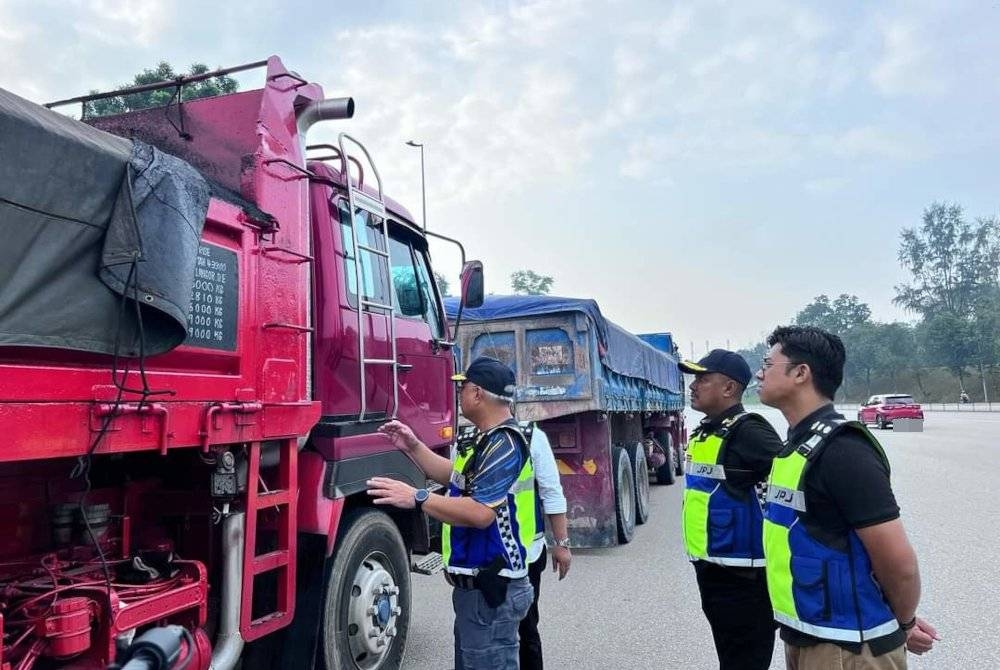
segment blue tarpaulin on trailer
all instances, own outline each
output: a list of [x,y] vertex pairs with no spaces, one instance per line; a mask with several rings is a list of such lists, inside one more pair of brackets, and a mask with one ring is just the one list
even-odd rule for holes
[[[482,307],[462,310],[462,321],[489,321],[568,312],[582,312],[595,324],[601,349],[600,356],[603,364],[620,375],[642,379],[653,385],[675,393],[682,393],[682,381],[675,357],[656,349],[629,332],[605,318],[595,300],[544,296],[492,296],[487,296]],[[448,297],[444,301],[448,319],[455,320],[459,307],[459,298]]]

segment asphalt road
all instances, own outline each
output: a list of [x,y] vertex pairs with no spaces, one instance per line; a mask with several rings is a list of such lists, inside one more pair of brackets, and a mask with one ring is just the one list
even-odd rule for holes
[[[956,670],[1000,668],[1000,587],[996,583],[1000,562],[1000,508],[993,493],[1000,478],[1000,414],[928,413],[924,433],[878,433],[892,463],[894,488],[906,528],[920,560],[923,583],[921,614],[937,627],[943,639],[934,651],[922,657],[909,656],[911,669]],[[547,668],[581,670],[617,668],[707,670],[717,667],[710,632],[701,612],[693,572],[683,554],[679,518],[681,484],[669,487],[652,486],[652,512],[648,524],[639,527],[632,544],[611,549],[575,551],[571,574],[561,583],[547,573],[542,582],[541,625]],[[452,621],[450,590],[441,576],[414,575],[413,613],[404,670],[452,669]],[[764,411],[783,435],[786,424],[777,412]],[[779,640],[772,669],[784,669]]]

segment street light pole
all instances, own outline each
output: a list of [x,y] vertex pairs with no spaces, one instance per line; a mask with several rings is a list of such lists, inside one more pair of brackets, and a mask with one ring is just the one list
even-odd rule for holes
[[424,164],[424,145],[411,140],[406,142],[406,144],[412,147],[416,147],[420,149],[421,169],[421,183],[422,205],[422,222],[425,233],[427,229],[426,210],[425,175]]

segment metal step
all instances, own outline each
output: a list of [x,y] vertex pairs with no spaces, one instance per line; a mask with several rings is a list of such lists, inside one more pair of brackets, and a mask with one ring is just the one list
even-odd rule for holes
[[421,574],[429,575],[433,575],[442,571],[444,567],[443,557],[440,553],[434,552],[424,555],[412,555],[411,571]]

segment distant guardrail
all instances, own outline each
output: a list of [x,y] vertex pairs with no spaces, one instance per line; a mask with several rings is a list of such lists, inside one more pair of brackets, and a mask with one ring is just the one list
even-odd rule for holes
[[[968,412],[1000,412],[1000,402],[996,403],[969,402],[971,403],[920,403],[924,411]],[[857,403],[836,403],[836,409],[843,411],[857,411],[860,405]]]

